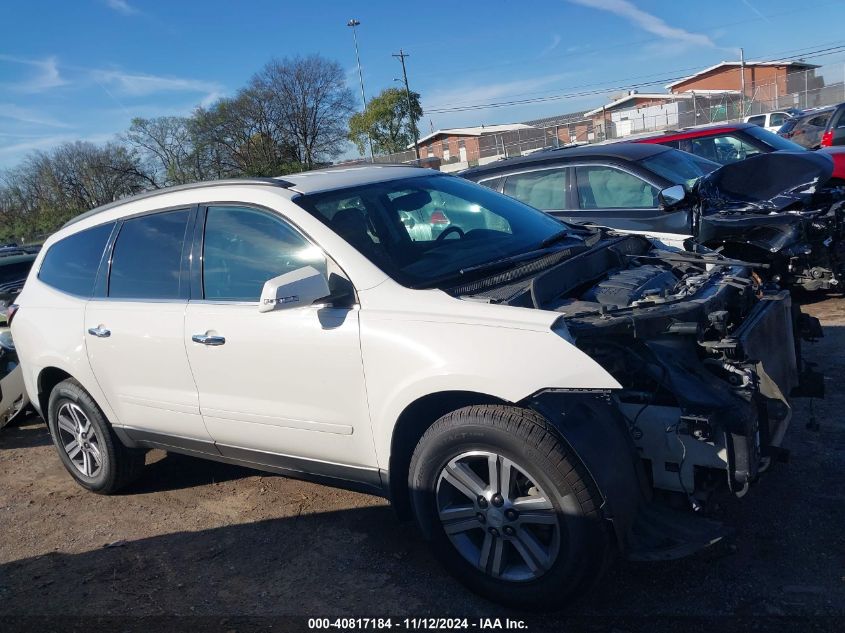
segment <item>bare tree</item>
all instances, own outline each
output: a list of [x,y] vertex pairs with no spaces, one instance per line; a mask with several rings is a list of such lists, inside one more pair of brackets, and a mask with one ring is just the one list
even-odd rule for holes
[[229,175],[244,176],[276,176],[292,168],[296,169],[297,157],[292,145],[277,121],[265,92],[251,88],[242,90],[233,98],[220,100],[209,108],[196,111],[193,120],[197,144],[202,147],[208,157],[213,157],[221,169]]
[[316,55],[305,57],[288,58],[270,61],[251,81],[250,88],[258,92],[271,105],[273,121],[296,148],[297,160],[309,168],[322,160],[333,158],[341,154],[346,143],[347,122],[353,110],[354,96],[346,85],[344,72],[338,63]]
[[146,170],[152,176],[154,188],[196,181],[200,178],[194,156],[195,149],[190,129],[190,118],[169,116],[150,119],[134,118],[124,140],[140,152]]
[[30,154],[17,167],[0,174],[0,238],[21,237],[52,231],[78,213],[143,190],[196,181],[242,176],[274,176],[297,171],[341,154],[347,141],[347,124],[355,102],[340,65],[318,55],[271,61],[235,97],[222,99],[207,108],[198,107],[190,117],[136,118],[120,141],[99,146],[84,142],[66,143],[50,151]]
[[29,155],[20,166],[4,174],[0,199],[0,215],[9,219],[10,236],[26,237],[41,232],[50,232],[72,217],[89,209],[141,191],[151,186],[152,178],[143,170],[137,156],[129,149],[114,142],[99,146],[85,142],[62,144],[49,152],[40,152]]

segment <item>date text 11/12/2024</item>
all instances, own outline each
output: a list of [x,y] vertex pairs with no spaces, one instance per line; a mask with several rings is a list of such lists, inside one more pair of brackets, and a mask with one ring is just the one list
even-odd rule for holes
[[528,626],[524,620],[507,618],[480,618],[476,619],[460,618],[437,618],[433,617],[415,618],[358,618],[308,618],[308,628],[312,630],[387,630],[391,629],[424,630],[527,630]]

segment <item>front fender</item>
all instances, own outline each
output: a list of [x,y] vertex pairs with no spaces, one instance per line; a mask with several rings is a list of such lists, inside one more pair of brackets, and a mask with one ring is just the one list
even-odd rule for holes
[[605,519],[611,521],[621,551],[629,549],[634,524],[643,504],[650,499],[650,488],[623,416],[611,398],[605,394],[564,392],[552,390],[544,390],[527,398],[520,404],[536,411],[545,417],[560,433],[561,438],[586,466],[603,499],[601,510]]
[[412,321],[401,319],[373,318],[361,311],[362,355],[379,468],[388,468],[393,429],[402,412],[412,403],[429,394],[450,391],[472,392],[494,397],[504,402],[517,402],[547,387],[581,390],[604,390],[621,388],[616,380],[568,339],[552,330],[523,329],[441,321]]

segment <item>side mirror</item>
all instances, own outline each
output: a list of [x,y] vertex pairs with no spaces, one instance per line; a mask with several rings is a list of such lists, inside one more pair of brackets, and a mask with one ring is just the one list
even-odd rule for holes
[[661,207],[665,209],[670,209],[685,200],[687,193],[683,185],[674,185],[660,191],[658,197]]
[[323,299],[328,299],[330,292],[328,282],[325,276],[311,265],[271,279],[265,282],[261,295],[259,306],[259,312],[267,312],[277,310],[282,310],[311,305]]

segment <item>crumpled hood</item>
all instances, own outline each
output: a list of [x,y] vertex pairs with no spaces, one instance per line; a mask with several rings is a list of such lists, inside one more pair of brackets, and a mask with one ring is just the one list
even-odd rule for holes
[[694,192],[700,204],[702,215],[722,212],[771,213],[812,204],[816,195],[831,178],[834,166],[833,161],[828,155],[808,151],[804,152],[775,152],[762,154],[740,161],[726,165],[699,179]]

